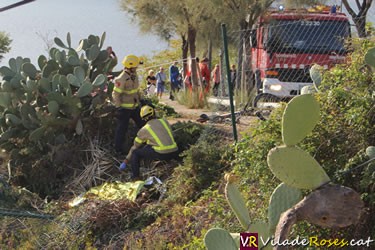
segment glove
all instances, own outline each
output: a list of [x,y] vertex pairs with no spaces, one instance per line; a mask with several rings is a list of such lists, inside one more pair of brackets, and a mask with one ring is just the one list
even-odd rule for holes
[[128,165],[124,162],[122,162],[119,168],[121,172],[122,171],[125,170],[127,166]]

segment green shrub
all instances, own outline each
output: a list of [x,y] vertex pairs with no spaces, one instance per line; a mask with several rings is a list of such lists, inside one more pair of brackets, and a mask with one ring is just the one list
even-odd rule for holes
[[227,149],[227,145],[223,143],[217,130],[211,127],[206,127],[201,134],[198,141],[183,153],[183,164],[174,169],[171,180],[168,183],[170,191],[167,198],[178,203],[184,203],[190,200],[196,200],[201,195],[201,191],[211,186],[212,183],[220,179],[225,169],[229,167],[222,159]]

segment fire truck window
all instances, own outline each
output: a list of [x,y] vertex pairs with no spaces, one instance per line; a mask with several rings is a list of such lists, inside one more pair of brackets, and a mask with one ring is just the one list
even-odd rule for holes
[[267,49],[281,53],[285,52],[292,53],[328,53],[332,52],[339,53],[345,53],[344,43],[344,39],[349,37],[350,32],[348,30],[347,22],[327,20],[328,21],[308,21],[302,20],[298,21],[292,20],[281,20],[273,22],[269,26],[269,35],[267,43]]

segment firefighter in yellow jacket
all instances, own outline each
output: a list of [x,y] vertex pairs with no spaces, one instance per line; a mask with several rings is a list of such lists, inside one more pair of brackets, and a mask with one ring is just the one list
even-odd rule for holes
[[178,147],[172,134],[171,128],[167,120],[163,118],[157,118],[153,107],[147,105],[142,107],[140,114],[141,118],[147,122],[138,132],[137,136],[134,141],[134,143],[126,158],[120,166],[120,170],[124,170],[130,162],[132,173],[132,179],[134,180],[139,179],[140,171],[140,160],[144,159],[155,160],[153,159],[164,160],[169,160],[178,157]]
[[138,78],[136,70],[140,63],[140,59],[134,55],[127,55],[122,62],[124,69],[119,76],[115,78],[115,84],[113,92],[113,99],[116,107],[118,108],[116,116],[118,120],[117,127],[115,133],[115,149],[117,153],[122,153],[124,140],[128,127],[130,118],[132,118],[138,127],[141,128],[145,123],[140,116],[140,94]]

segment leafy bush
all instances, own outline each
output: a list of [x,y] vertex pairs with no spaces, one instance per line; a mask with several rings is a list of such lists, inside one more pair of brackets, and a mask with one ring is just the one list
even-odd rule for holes
[[184,203],[190,200],[196,200],[201,195],[201,191],[211,186],[212,183],[220,179],[224,170],[229,167],[223,160],[223,156],[227,150],[227,146],[214,128],[210,127],[206,127],[200,136],[198,141],[182,154],[184,159],[182,165],[174,169],[171,180],[168,183],[170,191],[168,197],[171,201],[178,203]]

